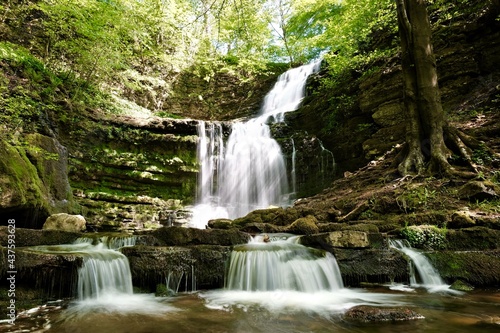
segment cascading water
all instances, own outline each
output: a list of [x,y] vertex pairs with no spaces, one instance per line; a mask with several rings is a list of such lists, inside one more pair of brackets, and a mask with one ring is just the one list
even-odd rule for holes
[[131,273],[127,257],[115,250],[109,249],[100,244],[96,246],[87,246],[83,253],[84,259],[83,265],[78,271],[78,298],[81,300],[92,298],[99,298],[108,293],[117,293],[132,294],[133,290]]
[[343,288],[342,278],[335,258],[329,253],[309,248],[293,242],[293,237],[286,240],[281,240],[268,243],[253,241],[247,244],[236,246],[232,251],[227,277],[226,288],[232,290],[261,291],[289,290],[303,292],[335,291]]
[[290,311],[303,311],[321,314],[327,317],[335,313],[340,313],[357,304],[368,304],[372,305],[385,304],[401,304],[396,298],[382,294],[370,293],[344,288],[339,268],[334,256],[329,253],[319,250],[306,247],[299,243],[299,237],[287,234],[271,234],[265,236],[259,235],[246,244],[235,246],[232,252],[226,276],[225,286],[223,290],[210,291],[199,294],[206,300],[206,307],[216,309],[230,309],[234,306],[238,308],[248,309],[252,307],[265,308],[273,312]]
[[127,246],[135,246],[138,236],[128,236],[121,236],[81,237],[72,244],[66,244],[54,246],[37,246],[29,249],[33,251],[52,254],[75,255],[83,258],[83,264],[78,270],[78,277],[76,289],[78,301],[74,302],[67,310],[68,319],[91,311],[102,310],[108,312],[118,312],[123,313],[127,312],[152,314],[174,311],[173,307],[158,303],[152,295],[140,294],[133,294],[132,276],[128,259],[117,249]]
[[285,113],[297,109],[305,95],[306,80],[312,74],[319,70],[322,61],[317,61],[288,71],[280,76],[272,90],[268,93],[264,100],[260,116],[243,123],[238,121],[232,124],[230,134],[224,145],[222,126],[216,122],[206,125],[204,121],[199,123],[198,132],[199,137],[198,156],[201,165],[198,182],[198,203],[194,210],[190,226],[204,228],[208,220],[214,218],[235,218],[243,216],[253,210],[274,206],[285,206],[290,204],[290,195],[285,162],[280,146],[271,136],[271,131],[267,124],[270,119],[276,122],[283,121]]
[[[441,278],[439,274],[426,257],[421,253],[412,248],[408,243],[402,240],[391,240],[389,246],[407,255],[411,260],[410,275],[410,286],[422,286],[430,291],[439,291],[448,289],[449,287]],[[422,283],[420,284],[417,283],[417,277],[415,273],[415,269],[417,271]]]

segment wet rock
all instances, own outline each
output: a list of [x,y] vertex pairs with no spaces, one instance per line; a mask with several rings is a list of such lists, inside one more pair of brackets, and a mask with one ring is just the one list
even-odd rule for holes
[[461,291],[470,291],[474,290],[474,287],[471,285],[465,282],[460,280],[456,280],[455,283],[454,281],[450,287],[450,289]]
[[395,321],[406,321],[413,320],[424,319],[425,317],[409,308],[403,307],[386,308],[382,308],[367,306],[361,305],[363,306],[356,306],[350,309],[346,312],[344,316],[347,320],[361,322],[365,323],[372,322]]
[[216,229],[202,229],[178,227],[164,227],[153,231],[151,235],[158,239],[162,245],[171,246],[201,245],[199,244],[216,245],[229,246],[247,243],[250,237],[249,235],[235,229],[224,230]]
[[138,286],[147,290],[155,291],[159,282],[163,283],[169,278],[175,277],[179,281],[182,288],[187,285],[187,291],[200,289],[217,288],[223,287],[225,270],[223,268],[230,255],[231,251],[229,247],[210,245],[197,245],[186,247],[161,247],[143,246],[125,247],[120,250],[129,260],[134,286]]
[[72,215],[64,213],[60,213],[58,214],[54,214],[48,217],[46,221],[43,226],[43,230],[58,230],[70,232],[78,232],[86,230],[86,221],[84,217],[80,215]]
[[232,227],[232,220],[228,219],[214,219],[208,221],[208,227],[212,229],[228,229]]
[[[77,272],[83,261],[82,257],[75,254],[53,254],[36,252],[34,249],[24,249],[16,248],[16,254],[15,267],[17,272],[16,277],[16,287],[28,287],[33,288],[44,294],[46,298],[51,298],[72,297],[75,290],[75,283],[77,280]],[[2,258],[0,261],[0,275],[1,281],[6,281],[7,267],[7,248],[0,248],[0,254]]]
[[336,248],[331,251],[334,255],[338,263],[345,286],[358,287],[363,283],[373,283],[404,282],[409,280],[408,263],[407,259],[399,252],[385,249],[348,249]]
[[458,280],[462,281],[477,288],[482,287],[496,286],[500,285],[500,255],[500,251],[495,250],[493,251],[443,251],[427,252],[426,256],[438,272],[443,280],[452,282]]

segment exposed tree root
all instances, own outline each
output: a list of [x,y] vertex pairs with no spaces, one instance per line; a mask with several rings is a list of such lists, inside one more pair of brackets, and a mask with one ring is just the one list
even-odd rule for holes
[[460,157],[466,164],[467,170],[459,170],[450,164],[448,158],[449,152],[432,152],[430,159],[426,161],[421,149],[415,149],[409,150],[407,143],[395,159],[398,163],[398,170],[402,176],[415,175],[428,176],[433,175],[437,175],[454,178],[463,178],[467,179],[474,178],[479,171],[480,167],[472,159],[473,149],[486,149],[481,142],[453,127],[447,125],[443,129],[446,140],[446,148]]

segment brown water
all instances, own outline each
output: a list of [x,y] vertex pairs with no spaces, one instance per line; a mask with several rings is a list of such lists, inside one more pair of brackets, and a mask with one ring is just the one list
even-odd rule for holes
[[[334,294],[318,295],[318,303],[324,306],[315,307],[314,294],[310,300],[306,295],[301,302],[293,299],[294,295],[286,293],[279,298],[276,293],[266,294],[249,293],[236,295],[222,291],[202,292],[190,294],[182,294],[169,298],[155,298],[151,295],[117,296],[111,296],[108,300],[90,301],[59,306],[47,306],[17,319],[15,325],[0,324],[0,332],[29,332],[108,333],[112,332],[125,333],[179,333],[202,332],[210,333],[235,332],[239,333],[262,332],[280,333],[317,332],[361,333],[368,332],[400,333],[405,332],[473,333],[500,332],[500,290],[477,291],[459,295],[430,294],[424,291],[408,293],[397,292],[383,288],[376,290],[349,290],[343,295]],[[391,322],[362,324],[345,321],[342,315],[346,308],[356,304],[386,305],[385,301],[389,304],[402,304],[423,315],[425,319],[403,322]],[[338,302],[325,302],[324,298],[339,296]],[[259,303],[258,297],[269,297]]]

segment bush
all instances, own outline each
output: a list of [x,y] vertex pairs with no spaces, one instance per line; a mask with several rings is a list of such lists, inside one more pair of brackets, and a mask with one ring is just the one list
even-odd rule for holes
[[411,247],[427,249],[432,250],[442,249],[446,247],[446,229],[441,229],[435,226],[425,225],[420,226],[407,226],[401,230],[401,236],[408,241]]

